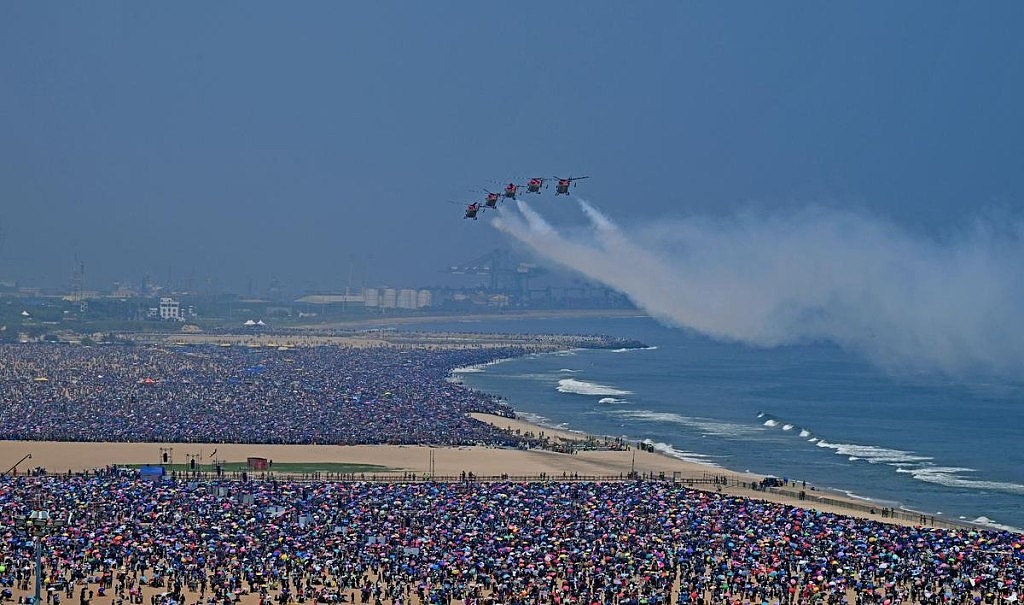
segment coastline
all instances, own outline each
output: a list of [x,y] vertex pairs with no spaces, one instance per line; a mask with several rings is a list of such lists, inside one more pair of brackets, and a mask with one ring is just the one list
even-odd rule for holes
[[[677,472],[680,478],[722,477],[726,480],[722,486],[714,486],[717,491],[740,497],[749,497],[806,508],[814,508],[825,511],[911,526],[924,525],[939,527],[988,527],[983,525],[931,515],[904,508],[892,508],[887,505],[888,500],[857,496],[845,490],[819,488],[812,484],[794,481],[782,486],[756,492],[751,486],[765,479],[764,475],[736,470],[682,456],[676,456],[657,448],[649,452],[630,446],[629,469],[613,455],[603,457],[613,472],[639,473],[651,477],[664,475],[671,479]],[[538,420],[524,418],[524,411],[516,410],[516,419],[474,412],[470,416],[499,428],[516,432],[531,433],[571,443],[582,441],[603,442],[616,437],[605,435],[595,435],[578,430],[545,424]],[[463,383],[457,375],[477,371],[481,368],[508,360],[501,359],[483,364],[452,369],[449,380]]]
[[[682,459],[658,450],[644,451],[631,446],[629,450],[609,452],[598,455],[591,451],[577,454],[599,459],[608,470],[623,472],[634,470],[644,477],[658,477],[664,472],[666,480],[676,479],[681,482],[707,477],[722,477],[726,481],[719,485],[694,485],[700,489],[711,489],[731,496],[756,499],[877,521],[909,526],[954,527],[974,528],[982,526],[963,521],[938,517],[904,509],[887,509],[877,501],[834,490],[822,489],[793,481],[783,487],[754,490],[752,486],[760,482],[765,476],[725,468],[709,463]],[[520,418],[512,419],[486,414],[474,414],[470,416],[502,428],[545,435],[571,442],[594,440],[602,442],[607,438],[568,429],[546,426]],[[883,514],[883,509],[893,512]]]
[[[392,473],[381,473],[380,480],[401,480],[407,475],[453,478],[468,472],[480,477],[542,477],[553,480],[578,476],[621,481],[637,475],[646,479],[690,481],[694,486],[744,498],[753,498],[881,521],[914,525],[977,527],[981,525],[943,517],[923,516],[912,511],[897,510],[894,514],[882,514],[884,500],[857,497],[850,493],[794,484],[765,490],[754,489],[765,477],[659,451],[647,451],[629,443],[629,449],[583,448],[573,454],[543,449],[526,450],[479,446],[433,447],[422,445],[281,445],[201,443],[129,443],[1,441],[0,450],[1,470],[31,452],[32,458],[19,465],[21,472],[38,466],[55,473],[80,472],[111,465],[159,464],[162,450],[169,450],[174,463],[188,462],[189,457],[211,464],[214,451],[220,460],[243,462],[252,455],[281,462],[375,464],[392,468]],[[523,345],[529,343],[535,352],[571,351],[574,337],[502,334],[416,333],[419,343],[408,343],[408,335],[398,332],[385,335],[399,338],[401,345],[384,338],[375,342],[347,343],[351,346],[419,346],[434,348]],[[498,427],[544,435],[568,443],[584,441],[604,441],[606,437],[546,426],[540,422],[474,413],[472,417]],[[259,334],[263,346],[315,346],[336,343],[331,336],[300,337],[300,342],[285,343],[295,335]],[[458,373],[472,371],[476,366],[452,369],[449,379],[458,380]],[[198,339],[213,343],[225,335],[197,335]],[[704,481],[720,477],[722,482],[708,486]],[[501,363],[504,357],[481,365]],[[242,340],[253,335],[232,335]]]
[[[687,473],[720,474],[741,485],[740,489],[726,489],[720,490],[734,495],[790,504],[802,508],[812,508],[864,518],[910,526],[948,527],[1018,532],[1023,531],[1015,526],[995,522],[983,517],[973,519],[926,512],[902,505],[901,501],[884,493],[872,492],[871,485],[859,484],[846,487],[822,487],[809,481],[790,479],[788,484],[762,492],[751,491],[750,484],[775,475],[767,475],[728,468],[700,459],[704,455],[697,451],[688,457],[689,452],[676,450],[671,444],[647,442],[655,446],[656,454],[685,465]],[[533,432],[562,433],[577,438],[610,438],[615,436],[590,434],[570,427],[563,423],[545,422],[546,418],[516,409],[517,421]],[[451,379],[460,380],[456,374],[478,371],[473,368],[456,368]],[[490,423],[501,428],[507,428],[507,419],[496,417]],[[557,353],[561,351],[546,351],[543,353]],[[783,474],[784,469],[776,472]]]
[[[482,480],[630,480],[631,473],[639,479],[673,481],[699,489],[718,492],[729,496],[755,499],[905,526],[974,527],[944,519],[923,519],[897,511],[889,516],[874,502],[807,487],[804,498],[799,497],[795,486],[754,490],[763,477],[693,461],[682,460],[659,451],[647,451],[634,447],[611,449],[578,447],[575,452],[561,452],[550,449],[519,449],[482,446],[436,447],[421,445],[290,445],[193,443],[140,443],[0,441],[0,461],[18,460],[29,452],[33,457],[20,463],[17,473],[40,467],[51,473],[85,472],[111,465],[160,464],[161,453],[169,451],[169,463],[186,463],[192,456],[202,461],[200,469],[210,473],[213,459],[239,463],[253,455],[284,463],[339,463],[381,465],[391,470],[348,479],[387,481],[425,480],[460,480],[464,472]],[[470,416],[500,428],[542,435],[559,444],[605,443],[606,438],[568,430],[547,427],[517,418],[475,413]],[[306,479],[279,473],[252,473],[250,479]]]
[[339,329],[378,328],[382,326],[395,326],[425,323],[466,322],[480,322],[504,320],[558,319],[640,317],[650,317],[647,313],[640,309],[549,309],[547,310],[516,310],[491,313],[414,315],[381,316],[370,319],[358,319],[318,324],[295,325],[295,329]]

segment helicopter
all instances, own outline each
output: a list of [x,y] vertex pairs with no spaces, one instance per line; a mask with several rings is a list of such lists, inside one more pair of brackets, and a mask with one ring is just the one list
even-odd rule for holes
[[555,177],[557,180],[555,195],[559,195],[561,194],[568,195],[570,186],[572,185],[574,181],[589,178],[588,176],[583,176],[579,177],[567,177],[569,178]]
[[535,193],[539,194],[542,187],[546,178],[540,177],[529,178],[526,185],[528,193]]
[[469,219],[471,218],[475,220],[477,219],[477,215],[481,208],[479,202],[473,202],[466,207],[465,214],[464,218]]
[[497,204],[500,198],[500,194],[490,191],[484,190],[487,195],[484,203],[487,208],[493,209],[497,207]]
[[504,193],[504,197],[510,199],[516,199],[516,195],[519,186],[511,182],[505,186]]

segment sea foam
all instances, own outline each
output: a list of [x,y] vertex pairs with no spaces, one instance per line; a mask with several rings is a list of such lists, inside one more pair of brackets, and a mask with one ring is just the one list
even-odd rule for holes
[[834,443],[819,439],[815,446],[835,450],[835,454],[862,459],[873,464],[888,464],[892,465],[916,463],[931,461],[932,457],[919,455],[912,452],[877,446],[842,443]]
[[964,474],[976,472],[976,469],[965,467],[948,467],[924,465],[925,466],[907,468],[903,467],[897,468],[897,473],[910,474],[915,480],[951,487],[999,491],[1016,494],[1024,494],[1024,484],[1008,482],[992,481],[968,478],[963,476]]
[[760,427],[726,422],[705,418],[684,416],[673,412],[659,412],[648,410],[615,409],[611,412],[626,418],[648,422],[677,424],[699,432],[704,435],[729,438],[742,438],[761,433],[764,429]]
[[662,442],[653,442],[650,440],[645,440],[645,443],[652,445],[655,450],[680,460],[714,466],[719,465],[709,461],[707,455],[678,449],[669,444]]
[[477,366],[469,366],[465,367],[456,368],[451,371],[454,374],[479,373],[485,372],[485,369],[481,367]]
[[557,391],[564,393],[604,396],[621,396],[633,394],[631,391],[624,390],[605,385],[569,378],[558,380]]

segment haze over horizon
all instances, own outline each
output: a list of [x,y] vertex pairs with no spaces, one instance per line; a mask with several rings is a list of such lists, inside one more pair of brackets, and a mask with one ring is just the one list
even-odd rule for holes
[[[582,5],[533,2],[504,4],[309,3],[286,9],[279,4],[4,4],[0,14],[0,221],[7,236],[0,252],[0,278],[47,286],[67,285],[76,261],[85,262],[91,287],[171,276],[243,290],[247,282],[344,288],[355,265],[366,283],[429,284],[444,268],[517,241],[478,222],[463,220],[459,204],[482,198],[481,189],[532,176],[590,175],[573,193],[592,201],[626,228],[730,220],[746,209],[768,224],[809,205],[862,211],[911,235],[943,240],[984,216],[1018,216],[1024,194],[1021,108],[1024,104],[1024,42],[1018,33],[1024,5],[911,2],[889,5],[714,5],[655,3],[640,7],[601,1]],[[559,229],[586,229],[575,201],[547,193],[529,202]]]

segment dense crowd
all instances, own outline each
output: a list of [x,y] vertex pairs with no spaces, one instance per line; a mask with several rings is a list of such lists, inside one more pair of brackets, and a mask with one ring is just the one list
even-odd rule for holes
[[819,603],[1006,603],[1015,601],[1024,572],[1023,536],[1006,532],[910,528],[699,491],[664,481],[616,483],[424,483],[412,484],[247,482],[243,483],[147,482],[128,471],[111,469],[92,477],[25,477],[0,481],[0,521],[7,530],[0,548],[0,584],[28,589],[34,545],[22,518],[41,505],[63,523],[43,538],[45,588],[71,596],[87,587],[118,602],[140,602],[139,585],[159,586],[176,603],[228,605],[242,594],[259,595],[260,604],[313,602],[518,604]]
[[78,441],[332,444],[390,444],[403,443],[519,445],[524,440],[466,416],[467,411],[513,416],[512,409],[490,397],[446,380],[451,369],[524,354],[527,349],[517,347],[438,350],[322,346],[281,350],[261,348],[202,346],[180,347],[108,346],[90,347],[48,344],[0,345],[0,439]]

